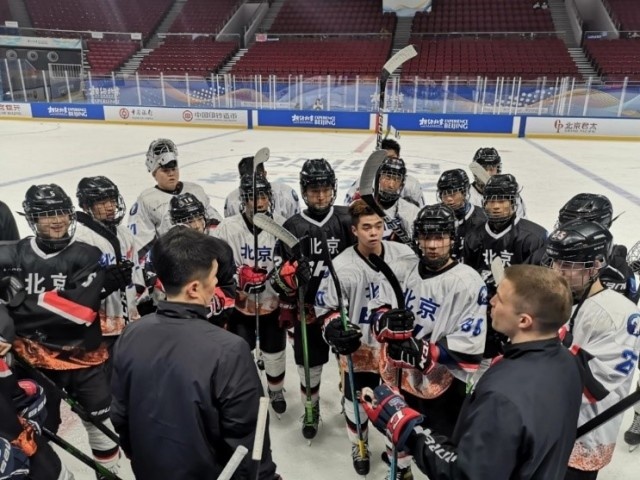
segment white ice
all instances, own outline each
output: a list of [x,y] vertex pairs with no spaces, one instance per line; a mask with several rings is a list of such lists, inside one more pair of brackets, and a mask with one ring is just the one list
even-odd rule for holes
[[[107,125],[3,120],[0,124],[0,198],[15,212],[21,211],[21,202],[30,184],[58,182],[73,198],[79,180],[85,176],[106,175],[117,184],[128,205],[132,204],[140,191],[154,183],[144,164],[144,155],[151,140],[161,137],[172,138],[178,145],[182,179],[200,183],[211,197],[213,205],[221,212],[226,194],[238,186],[237,163],[241,157],[251,155],[266,145],[272,151],[267,166],[269,181],[284,181],[297,188],[298,173],[304,159],[324,157],[333,164],[339,179],[339,202],[362,166],[363,160],[373,148],[375,137],[369,133],[308,132]],[[587,192],[606,194],[612,201],[615,215],[622,214],[612,227],[616,243],[630,246],[640,239],[640,195],[637,189],[640,170],[637,143],[564,140],[534,140],[453,136],[404,135],[401,140],[403,157],[410,171],[424,183],[427,203],[435,203],[435,182],[442,171],[453,168],[467,168],[474,151],[481,146],[495,146],[502,155],[505,173],[513,173],[521,184],[529,218],[550,230],[553,226],[559,209],[574,193]],[[300,416],[303,411],[299,395],[299,379],[289,348],[286,382],[288,409],[280,420],[272,415],[270,430],[274,460],[285,480],[359,479],[351,464],[350,448],[340,410],[337,366],[333,360],[325,366],[321,391],[322,426],[312,445],[308,447],[300,432]],[[598,476],[603,480],[636,478],[640,459],[638,451],[630,455],[621,433],[630,425],[632,413],[628,411],[625,416],[613,460]],[[61,435],[89,452],[84,431],[73,414],[65,412]],[[387,469],[379,457],[384,448],[381,435],[371,430],[372,467],[368,479],[383,479]],[[89,469],[64,453],[63,457],[79,480],[95,478]],[[22,235],[32,234],[23,218],[16,216]],[[123,461],[122,479],[133,479],[128,462]],[[415,478],[426,478],[413,467]]]

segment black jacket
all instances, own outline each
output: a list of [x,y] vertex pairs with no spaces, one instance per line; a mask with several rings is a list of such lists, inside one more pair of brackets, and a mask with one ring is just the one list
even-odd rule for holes
[[[252,451],[259,403],[263,390],[247,343],[241,338],[209,323],[206,318],[206,309],[195,305],[159,301],[158,311],[128,325],[114,347],[113,364],[111,419],[121,439],[122,448],[130,456],[134,473],[138,480],[156,480],[160,479],[201,480],[217,478],[238,445],[243,445]],[[274,479],[276,467],[271,458],[269,435],[267,427],[259,478],[255,474],[255,463],[247,456],[236,472],[234,480]]]
[[570,454],[574,444],[583,387],[582,372],[574,357],[557,338],[505,346],[505,356],[491,367],[479,381],[474,391],[465,402],[451,440],[427,431],[422,434],[412,433],[407,444],[419,468],[433,480],[455,479],[476,480],[560,480],[564,478]]

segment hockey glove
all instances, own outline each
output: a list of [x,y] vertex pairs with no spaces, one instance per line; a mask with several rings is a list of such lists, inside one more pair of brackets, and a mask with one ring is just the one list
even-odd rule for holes
[[30,468],[30,461],[26,454],[18,447],[13,445],[7,440],[0,437],[0,478],[5,479],[14,479],[18,480],[30,478],[29,474]]
[[266,287],[265,283],[268,276],[267,270],[262,268],[254,269],[253,267],[246,265],[241,265],[238,270],[238,278],[239,288],[244,292],[248,294],[258,294],[264,291]]
[[387,349],[387,358],[391,366],[398,368],[412,368],[418,370],[426,374],[432,365],[432,360],[430,354],[430,344],[420,339],[411,338],[401,342],[388,342]]
[[25,419],[33,428],[39,434],[41,434],[41,428],[45,421],[47,416],[46,403],[46,397],[42,387],[32,380],[25,379],[18,381],[18,385],[22,391],[20,395],[14,399],[19,415]]
[[323,329],[323,335],[326,342],[338,353],[344,355],[348,355],[354,353],[360,347],[362,334],[360,329],[358,326],[348,322],[346,330],[344,327],[341,319],[338,317],[331,320]]
[[408,407],[402,396],[395,389],[391,389],[388,385],[383,384],[372,390],[368,387],[362,390],[361,402],[368,417],[379,431],[385,435],[396,447],[400,451],[404,450],[406,442],[414,428],[422,423],[424,417],[416,411]]
[[377,341],[381,343],[389,341],[400,341],[408,339],[412,337],[414,322],[414,314],[404,309],[390,309],[387,307],[381,307],[372,312],[371,317],[371,322],[373,326],[373,331]]
[[112,293],[119,290],[125,290],[128,285],[131,284],[132,278],[132,272],[134,264],[130,261],[126,260],[114,265],[109,265],[104,269],[105,274],[103,298],[105,298]]
[[278,323],[280,328],[285,329],[289,329],[293,327],[297,319],[297,304],[289,302],[283,301],[279,301],[279,312]]
[[9,307],[14,307],[20,305],[24,300],[26,296],[26,291],[21,280],[14,276],[4,276],[0,281],[0,303],[5,303],[9,304]]
[[285,261],[277,271],[272,280],[272,284],[276,292],[286,297],[293,296],[296,292],[299,285],[306,285],[309,281],[311,277],[311,271],[309,259],[304,256],[295,261]]

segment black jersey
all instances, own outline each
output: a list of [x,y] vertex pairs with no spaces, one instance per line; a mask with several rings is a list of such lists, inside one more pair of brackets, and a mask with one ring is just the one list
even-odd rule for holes
[[455,259],[462,260],[464,259],[464,246],[466,242],[466,238],[474,232],[483,229],[487,219],[483,209],[467,202],[464,214],[459,218],[456,212],[456,229],[455,246],[452,255]]
[[[302,240],[302,252],[311,260],[312,276],[306,287],[305,302],[310,305],[314,305],[316,295],[322,279],[328,272],[326,265],[326,254],[323,250],[321,230],[325,233],[327,240],[328,253],[332,259],[349,246],[355,244],[355,239],[351,231],[351,218],[348,212],[348,208],[343,206],[333,206],[322,220],[316,219],[306,210],[288,219],[283,226],[295,236]],[[282,257],[285,261],[290,256],[289,252],[282,252]]]

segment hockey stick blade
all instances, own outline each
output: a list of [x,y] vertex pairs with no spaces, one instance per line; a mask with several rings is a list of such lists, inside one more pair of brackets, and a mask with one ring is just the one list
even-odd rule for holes
[[268,160],[270,156],[270,152],[269,148],[265,147],[259,150],[254,156],[253,163],[252,162],[253,172],[255,173],[257,169],[258,165],[262,164]]
[[289,248],[294,252],[297,248],[300,240],[282,226],[277,223],[270,217],[262,213],[256,213],[253,219],[255,225],[259,228],[269,233],[285,244]]
[[486,185],[490,177],[489,173],[477,162],[473,160],[469,166],[472,173],[480,182]]
[[388,60],[383,66],[382,78],[385,82],[390,75],[404,63],[417,55],[417,51],[413,45],[408,45],[399,51]]
[[504,267],[501,257],[495,257],[491,263],[491,270],[496,286],[497,286],[501,283],[505,276]]

